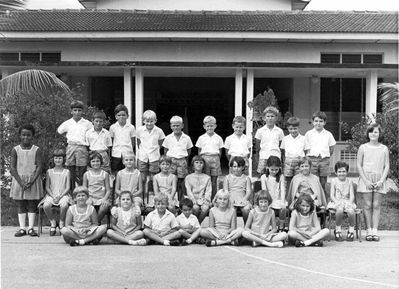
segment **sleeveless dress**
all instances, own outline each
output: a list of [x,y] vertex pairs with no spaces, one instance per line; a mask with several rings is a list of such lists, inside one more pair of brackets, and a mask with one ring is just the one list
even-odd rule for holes
[[49,180],[48,178],[47,182],[50,182],[50,188],[51,194],[49,195],[47,194],[43,200],[39,203],[44,203],[48,202],[56,206],[60,205],[60,203],[71,203],[71,198],[69,194],[65,195],[60,199],[58,203],[55,203],[54,198],[55,198],[62,194],[65,189],[67,182],[68,170],[64,168],[62,172],[57,172],[53,169],[49,169],[48,172]]
[[265,212],[261,211],[257,208],[250,210],[250,216],[252,216],[252,218],[251,231],[255,232],[257,236],[267,241],[269,241],[278,233],[272,234],[271,234],[266,238],[265,236],[270,230],[271,225],[272,227],[272,220],[274,217],[274,211],[270,209],[269,209]]
[[240,206],[240,207],[248,205],[248,201],[244,202],[243,199],[246,194],[246,186],[247,180],[249,177],[247,175],[243,174],[242,175],[238,177],[231,174],[230,174],[226,177],[227,179],[227,187],[228,191],[230,194],[230,198],[234,206]]
[[171,198],[172,188],[172,184],[175,177],[175,175],[173,174],[169,174],[169,175],[165,177],[161,175],[161,173],[154,175],[154,181],[156,181],[158,185],[159,193],[161,193],[165,194],[169,196],[169,206],[172,206],[179,207],[178,195],[176,191],[176,193],[173,200]]
[[295,213],[296,218],[296,222],[294,225],[294,227],[308,234],[310,233],[315,226],[315,225],[313,222],[314,214],[316,214],[317,213],[313,211],[313,212],[306,216],[302,215],[302,214],[295,210],[291,212],[294,216]]
[[[125,169],[123,169],[117,173],[117,177],[120,181],[120,191],[129,191],[133,194],[133,202],[143,204],[143,200],[141,194],[136,194],[139,190],[139,182],[141,181],[140,172],[139,170],[135,169],[134,171],[130,172]],[[115,195],[115,202],[119,204],[119,197]]]
[[341,182],[336,178],[331,180],[331,186],[335,185],[336,194],[335,198],[339,201],[335,203],[331,201],[329,203],[327,206],[327,209],[334,209],[336,210],[342,208],[346,213],[348,210],[352,210],[356,209],[356,204],[352,203],[349,202],[350,198],[350,188],[353,187],[352,181],[348,179],[345,180],[345,182]]
[[286,188],[285,184],[285,180],[283,175],[280,175],[280,177],[279,182],[276,181],[276,177],[270,176],[272,175],[266,176],[264,173],[261,177],[261,181],[262,189],[268,191],[272,198],[272,202],[270,206],[274,209],[281,209],[286,207],[287,206],[287,202],[285,199]]
[[114,207],[111,209],[111,213],[113,217],[117,220],[116,226],[125,232],[133,231],[138,225],[137,226],[136,220],[137,214],[133,206],[130,210],[126,211],[119,207]]
[[[368,143],[362,144],[359,148],[359,150],[363,150],[363,170],[366,177],[373,183],[379,181],[383,173],[384,169],[384,165],[385,157],[387,153],[388,149],[385,145],[381,144],[377,146],[373,146]],[[368,193],[373,191],[366,188],[366,184],[360,176],[359,181],[357,191],[361,193]],[[387,194],[386,184],[385,180],[382,186],[377,192],[383,194]]]
[[204,204],[210,205],[211,201],[211,193],[212,189],[211,184],[211,177],[205,174],[199,174],[193,173],[186,176],[185,181],[186,186],[188,185],[191,189],[194,198],[193,202],[199,205],[200,206]]
[[226,211],[222,211],[217,208],[218,207],[212,207],[210,211],[213,215],[214,216],[215,226],[214,228],[209,227],[208,230],[210,232],[217,238],[220,239],[220,233],[222,233],[226,234],[230,230],[231,226],[232,219],[234,215],[234,209],[232,208],[227,209]]
[[[92,223],[91,218],[92,215],[94,211],[95,210],[93,206],[89,205],[87,205],[86,211],[83,213],[79,213],[77,210],[77,205],[71,205],[68,210],[71,212],[72,216],[72,226],[69,227],[72,231],[82,239],[87,237],[91,235],[95,232],[98,227],[98,226]],[[85,229],[89,229],[88,233]]]
[[101,200],[105,195],[105,186],[106,172],[102,170],[101,170],[100,174],[94,174],[92,170],[88,170],[90,171],[87,171],[87,178],[88,182],[89,198],[88,203],[93,205],[94,206],[101,205]]
[[[17,170],[18,174],[23,182],[29,182],[33,177],[35,173],[37,167],[35,163],[36,155],[39,148],[34,145],[29,149],[24,149],[19,145],[14,147],[17,155]],[[40,176],[39,176],[28,190],[24,190],[13,176],[12,181],[10,192],[10,197],[15,200],[39,200],[43,195],[43,191],[42,180]]]

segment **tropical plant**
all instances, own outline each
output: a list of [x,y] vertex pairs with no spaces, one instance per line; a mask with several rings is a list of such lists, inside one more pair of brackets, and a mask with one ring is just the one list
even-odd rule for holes
[[0,3],[0,13],[3,13],[7,11],[8,10],[16,9],[20,8],[24,8],[26,4],[26,1],[24,0],[1,0]]

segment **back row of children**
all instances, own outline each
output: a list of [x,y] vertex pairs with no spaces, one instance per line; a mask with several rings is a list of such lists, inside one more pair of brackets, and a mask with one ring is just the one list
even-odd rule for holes
[[[143,115],[144,126],[137,128],[127,122],[128,110],[124,105],[118,105],[115,109],[116,123],[111,126],[109,132],[103,128],[105,114],[101,112],[94,113],[93,124],[81,117],[84,107],[82,102],[76,101],[71,104],[72,118],[60,125],[58,132],[66,135],[68,143],[65,162],[69,171],[62,168],[62,151],[56,151],[54,155],[55,167],[47,172],[46,197],[42,202],[51,222],[51,234],[55,234],[55,219],[50,212],[52,205],[62,205],[60,227],[62,228],[68,202],[68,192],[73,189],[74,183],[82,184],[89,189],[89,203],[97,207],[100,222],[114,200],[110,200],[110,190],[109,172],[117,173],[115,191],[118,197],[123,190],[132,192],[137,215],[143,207],[143,195],[147,206],[154,206],[151,199],[149,184],[153,183],[153,193],[165,193],[169,198],[169,208],[173,213],[185,195],[194,202],[193,208],[200,221],[207,215],[216,191],[216,179],[221,174],[220,157],[224,146],[229,161],[230,173],[225,177],[223,188],[228,192],[234,207],[241,211],[246,223],[251,209],[249,198],[251,194],[251,180],[245,175],[253,141],[244,135],[245,118],[239,115],[233,119],[233,134],[224,141],[215,133],[216,119],[211,116],[204,117],[204,128],[207,132],[199,138],[196,144],[200,154],[192,159],[193,174],[188,175],[187,160],[193,145],[189,136],[183,133],[183,121],[181,117],[175,116],[171,118],[172,133],[166,137],[161,129],[155,126],[156,114],[148,109]],[[286,122],[290,135],[284,136],[283,131],[275,125],[278,113],[275,107],[267,107],[264,112],[265,126],[259,129],[255,136],[259,158],[257,171],[261,176],[262,188],[273,196],[271,206],[280,218],[279,226],[282,231],[286,210],[286,199],[293,205],[292,201],[302,192],[311,192],[317,208],[325,208],[326,202],[324,187],[328,174],[329,158],[336,143],[331,133],[324,129],[326,115],[320,111],[313,115],[314,128],[303,136],[299,134],[299,118],[293,117]],[[380,184],[385,181],[389,167],[385,160],[376,183]],[[138,144],[138,156],[137,170],[134,154],[135,138]],[[160,146],[164,147],[165,155],[160,157]],[[375,225],[371,236],[378,238]],[[21,224],[21,229],[16,235],[23,235],[25,231]],[[33,227],[30,220],[29,231],[34,235]],[[90,170],[85,172],[88,159]],[[11,170],[15,179],[17,169]],[[360,173],[361,178],[367,178],[365,173]],[[286,186],[290,190],[286,198]],[[383,156],[388,158],[386,149]],[[348,230],[353,233],[353,225]],[[378,125],[375,129],[380,133]]]

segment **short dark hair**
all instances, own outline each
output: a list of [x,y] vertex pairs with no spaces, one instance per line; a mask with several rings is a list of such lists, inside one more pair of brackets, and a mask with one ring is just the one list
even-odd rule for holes
[[298,166],[300,166],[305,163],[307,162],[308,163],[310,168],[312,167],[312,163],[310,159],[306,157],[303,157],[299,162]]
[[33,125],[29,124],[23,124],[25,125],[21,125],[18,130],[18,134],[20,135],[22,131],[23,130],[27,130],[31,131],[33,136],[35,135],[35,129]]
[[104,112],[102,111],[98,111],[94,113],[92,118],[93,120],[98,119],[100,119],[105,120],[106,118],[106,116]]
[[269,204],[269,206],[272,202],[273,201],[271,196],[269,192],[265,190],[259,190],[255,195],[254,201],[256,205],[259,205],[259,200],[267,200]]
[[128,109],[125,105],[121,104],[119,104],[115,107],[114,112],[115,115],[122,111],[126,112],[127,115],[128,113]]
[[301,120],[297,117],[293,116],[287,119],[289,120],[286,121],[286,125],[287,127],[291,126],[295,127],[299,127],[300,121]]
[[198,155],[197,155],[193,157],[191,161],[191,168],[193,172],[194,170],[194,163],[195,161],[199,161],[203,162],[203,168],[202,172],[204,172],[206,167],[206,165],[205,161],[202,156]]
[[348,173],[349,169],[349,165],[345,162],[341,161],[337,161],[334,167],[335,174],[336,172],[337,174],[338,169],[343,168],[345,168]]
[[183,209],[183,206],[186,206],[190,208],[193,208],[193,201],[191,199],[187,198],[183,198],[180,202],[180,209]]
[[70,109],[78,108],[83,109],[84,109],[84,103],[82,101],[78,100],[73,100],[70,105]]
[[366,130],[366,138],[369,142],[370,141],[369,134],[371,132],[376,128],[378,128],[380,133],[378,140],[380,143],[383,139],[382,132],[382,126],[377,123],[373,123],[369,125]]
[[279,157],[275,156],[271,156],[267,159],[266,164],[267,168],[266,169],[266,176],[268,177],[270,174],[269,167],[274,166],[278,167],[279,169],[279,171],[276,176],[276,181],[278,182],[280,181],[280,177],[282,173],[281,165],[281,161]]
[[51,162],[51,165],[55,165],[53,164],[54,160],[54,157],[63,157],[63,164],[65,164],[66,158],[66,154],[64,149],[62,148],[57,148],[55,149],[54,149]]
[[302,201],[306,201],[310,206],[310,212],[313,212],[314,208],[314,201],[312,197],[309,194],[303,193],[301,194],[300,194],[294,205],[294,209],[300,212],[300,203],[301,205]]
[[325,121],[327,120],[327,116],[324,112],[320,111],[316,111],[318,112],[313,113],[312,118],[313,121],[316,117],[324,120]]
[[99,158],[100,160],[101,166],[103,163],[103,159],[102,155],[98,152],[96,151],[92,151],[91,153],[90,151],[89,158],[89,165],[91,168],[91,160],[96,159],[94,158]]
[[234,156],[234,158],[233,156],[229,162],[229,167],[232,167],[234,164],[235,161],[239,167],[245,167],[246,163],[245,165],[245,159],[242,157],[238,156]]

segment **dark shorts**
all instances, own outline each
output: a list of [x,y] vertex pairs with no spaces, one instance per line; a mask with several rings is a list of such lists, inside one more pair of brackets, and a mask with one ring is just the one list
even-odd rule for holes
[[286,158],[284,161],[284,166],[283,173],[285,177],[292,177],[297,174],[299,173],[299,163],[301,159],[301,158],[297,157],[299,158]]
[[188,174],[188,169],[187,162],[186,158],[179,158],[181,159],[172,158],[172,164],[170,172],[173,174],[174,174],[179,178],[185,178]]
[[138,165],[137,167],[140,172],[148,172],[156,174],[157,173],[160,171],[159,166],[159,161],[149,162],[150,161],[144,162],[138,159]]
[[324,158],[311,156],[308,156],[308,158],[311,162],[311,173],[317,176],[329,176],[330,172],[329,171],[330,158],[328,157]]
[[206,164],[204,173],[211,176],[219,176],[222,174],[220,160],[220,156],[218,155],[202,155],[200,156],[204,159],[205,163]]

